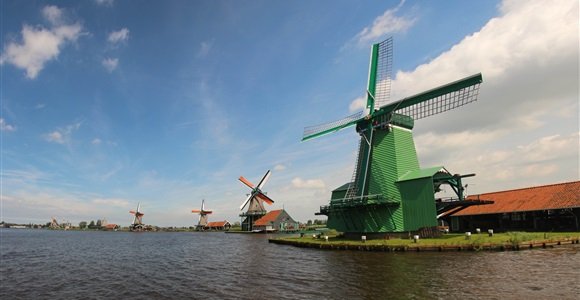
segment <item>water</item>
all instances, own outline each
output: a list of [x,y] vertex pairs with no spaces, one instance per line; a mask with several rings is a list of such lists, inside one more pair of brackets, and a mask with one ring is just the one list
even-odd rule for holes
[[576,245],[557,248],[514,252],[391,253],[340,251],[324,251],[269,244],[265,235],[226,234],[222,233],[152,233],[96,232],[2,229],[0,233],[0,299],[7,299],[290,299],[556,299],[580,299],[580,246]]

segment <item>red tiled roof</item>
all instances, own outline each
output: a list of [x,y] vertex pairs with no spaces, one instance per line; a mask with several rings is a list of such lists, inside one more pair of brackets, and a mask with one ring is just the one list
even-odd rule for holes
[[571,182],[512,190],[481,194],[479,195],[470,195],[467,199],[493,200],[495,204],[471,206],[452,215],[456,216],[503,213],[555,209],[573,208],[580,207],[580,181]]
[[280,210],[276,210],[268,212],[268,213],[261,218],[254,222],[254,226],[263,226],[270,225],[270,223],[275,221],[283,210],[281,208]]
[[225,221],[218,221],[214,222],[208,222],[207,227],[223,227],[229,222]]
[[114,229],[118,226],[115,224],[108,224],[104,226],[106,229]]

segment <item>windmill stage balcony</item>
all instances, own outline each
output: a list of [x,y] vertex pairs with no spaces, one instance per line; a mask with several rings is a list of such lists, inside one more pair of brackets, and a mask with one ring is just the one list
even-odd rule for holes
[[326,215],[332,210],[340,210],[366,206],[388,206],[395,207],[400,205],[400,201],[389,199],[380,194],[376,194],[374,195],[369,195],[338,199],[331,199],[330,205],[320,206],[320,212],[314,214],[317,215]]
[[246,211],[248,212],[244,212],[239,215],[240,217],[255,216],[262,216],[266,214],[268,212],[264,211]]

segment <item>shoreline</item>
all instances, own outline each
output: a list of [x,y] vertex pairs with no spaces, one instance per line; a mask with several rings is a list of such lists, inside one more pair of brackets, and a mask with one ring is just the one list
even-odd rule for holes
[[572,233],[567,236],[561,235],[543,239],[534,239],[522,241],[514,240],[503,240],[492,242],[486,242],[484,238],[466,240],[458,241],[459,236],[455,237],[455,242],[447,242],[443,239],[429,239],[421,240],[417,243],[410,242],[409,240],[370,240],[365,242],[357,240],[348,240],[335,237],[331,237],[328,241],[323,239],[306,237],[298,238],[270,238],[267,242],[275,244],[286,245],[303,248],[308,248],[326,250],[344,250],[361,251],[384,252],[447,252],[470,251],[516,251],[523,250],[552,248],[567,245],[575,245],[580,244],[580,237],[579,233]]

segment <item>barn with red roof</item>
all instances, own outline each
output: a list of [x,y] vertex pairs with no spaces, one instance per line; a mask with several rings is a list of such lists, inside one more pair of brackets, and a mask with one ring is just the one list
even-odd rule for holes
[[213,222],[208,222],[205,228],[205,230],[210,230],[221,231],[228,230],[231,228],[231,224],[227,221],[217,221]]
[[294,231],[299,230],[299,226],[298,222],[294,221],[290,215],[283,209],[278,210],[274,210],[269,212],[258,220],[254,222],[253,231],[270,232],[279,232]]
[[469,231],[478,228],[482,230],[493,229],[497,231],[519,230],[532,231],[580,231],[580,181],[570,182],[503,191],[482,194],[469,196],[468,199],[476,199],[493,200],[493,204],[473,206],[457,211],[451,211],[443,218],[449,220],[452,231]]

